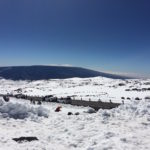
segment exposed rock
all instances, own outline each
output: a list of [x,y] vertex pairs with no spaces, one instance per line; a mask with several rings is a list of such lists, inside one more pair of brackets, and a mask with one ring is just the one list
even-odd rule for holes
[[13,140],[19,143],[26,142],[38,141],[38,138],[36,137],[22,137],[18,138],[13,138]]

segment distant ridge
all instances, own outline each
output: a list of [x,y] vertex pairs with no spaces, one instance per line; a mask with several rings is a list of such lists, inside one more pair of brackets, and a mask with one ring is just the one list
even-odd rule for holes
[[129,77],[118,75],[111,74],[95,71],[88,69],[77,67],[53,66],[45,66],[40,65],[36,66],[18,66],[4,67],[0,67],[0,77],[5,78],[3,79],[20,80],[39,80],[56,79],[63,79],[77,77],[83,78],[94,77],[100,76],[115,79],[125,79],[129,78]]

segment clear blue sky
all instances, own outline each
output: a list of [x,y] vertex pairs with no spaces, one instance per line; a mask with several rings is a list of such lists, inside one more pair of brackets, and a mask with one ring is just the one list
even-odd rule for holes
[[74,66],[80,66],[105,70],[123,72],[133,72],[143,74],[150,75],[150,0],[0,0],[0,65],[17,65],[50,64],[70,64]]

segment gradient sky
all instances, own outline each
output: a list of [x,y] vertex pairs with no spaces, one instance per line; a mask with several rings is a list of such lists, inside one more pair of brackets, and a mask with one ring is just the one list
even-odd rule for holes
[[150,0],[0,0],[0,66],[11,65],[25,65],[48,64],[70,64],[74,66],[79,66],[103,70],[118,72],[129,72],[150,75]]

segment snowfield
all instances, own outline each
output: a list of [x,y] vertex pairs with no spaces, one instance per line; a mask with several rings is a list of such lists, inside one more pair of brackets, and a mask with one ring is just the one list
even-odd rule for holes
[[[149,141],[150,137],[150,100],[144,100],[140,101],[135,101],[129,104],[126,104],[114,109],[110,110],[100,110],[94,114],[89,114],[85,112],[90,108],[76,107],[69,105],[62,105],[62,112],[54,112],[58,104],[51,103],[47,104],[45,103],[42,107],[49,111],[49,118],[42,117],[38,117],[34,118],[30,116],[26,118],[22,119],[16,119],[8,117],[7,118],[0,115],[0,140],[1,150],[65,150],[104,150],[130,150],[134,149],[139,150],[146,150],[150,149],[150,145]],[[13,138],[17,138],[21,136],[36,136],[40,141],[17,143],[11,139]],[[24,105],[31,107],[28,101],[22,100],[17,100],[12,98],[10,103],[19,104],[15,106]],[[80,115],[75,115],[68,116],[67,113],[71,112],[74,114],[79,111]],[[17,106],[16,111],[17,109],[21,109]],[[32,107],[38,107],[37,105]],[[0,112],[1,115],[4,112]],[[23,113],[25,111],[22,109]]]
[[[55,103],[43,103],[42,106],[30,104],[27,100],[11,98],[9,103],[4,102],[2,98],[0,98],[0,150],[134,150],[150,150],[150,97],[150,93],[149,89],[150,85],[150,80],[116,80],[99,77],[91,78],[83,79],[77,78],[62,80],[32,81],[15,81],[0,79],[0,93],[3,94],[8,93],[17,94],[19,89],[21,89],[21,93],[29,95],[37,95],[42,96],[51,94],[59,97],[75,95],[75,98],[79,98],[95,100],[102,99],[100,100],[106,101],[111,100],[115,102],[121,102],[123,96],[124,98],[125,104],[111,110],[99,110],[98,112],[90,114],[88,113],[90,108],[86,107],[80,107]],[[38,141],[26,142],[18,143],[12,140],[13,138],[17,138],[23,136],[34,136],[38,138]],[[55,109],[61,105],[63,109],[59,112],[55,112]],[[142,100],[134,100],[137,96]],[[67,112],[72,112],[73,114],[69,116]],[[75,115],[77,112],[80,115]]]
[[125,103],[127,103],[136,98],[145,99],[145,97],[150,96],[150,79],[144,80],[140,79],[130,80],[122,80],[112,79],[100,77],[95,77],[93,78],[78,78],[64,79],[50,80],[28,81],[16,81],[1,79],[0,82],[0,94],[16,94],[21,93],[26,95],[35,96],[40,96],[53,95],[59,98],[61,97],[65,97],[69,96],[76,99],[80,100],[82,98],[83,100],[87,100],[91,99],[92,101],[96,101],[100,100],[105,102],[109,102],[109,101],[122,103],[122,97],[126,98],[124,99]]

